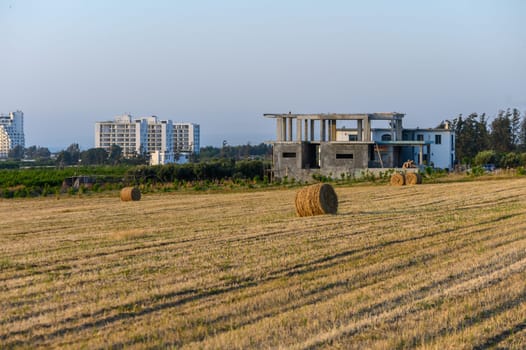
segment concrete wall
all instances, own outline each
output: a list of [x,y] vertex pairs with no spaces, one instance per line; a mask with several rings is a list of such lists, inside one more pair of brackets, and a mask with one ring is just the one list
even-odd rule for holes
[[341,178],[342,174],[345,176],[359,176],[364,169],[368,167],[369,155],[369,143],[348,143],[322,142],[318,143],[304,142],[275,142],[273,149],[274,177],[282,179],[285,177],[303,181],[312,181],[315,174],[337,178]]
[[321,143],[320,147],[321,161],[321,168],[330,168],[336,171],[353,169],[358,168],[367,168],[369,157],[369,144],[363,143]]
[[280,142],[274,144],[273,151],[274,175],[277,178],[284,178],[284,177],[300,179],[303,177],[301,169],[302,169],[302,158],[304,157],[302,151],[302,142]]

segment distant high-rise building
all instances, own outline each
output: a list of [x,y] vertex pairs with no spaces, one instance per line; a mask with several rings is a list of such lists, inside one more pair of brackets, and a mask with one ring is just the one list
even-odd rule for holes
[[179,155],[192,154],[199,154],[200,148],[200,129],[199,124],[178,122],[173,124],[173,147],[174,153]]
[[148,152],[147,151],[147,134],[148,130],[145,120],[132,120],[131,115],[122,115],[114,118],[114,121],[96,122],[95,125],[95,148],[102,148],[109,152],[113,144],[120,146],[124,157],[129,157]]
[[95,123],[95,147],[105,149],[109,152],[113,144],[121,147],[123,152],[123,157],[131,157],[140,154],[149,154],[151,165],[171,163],[175,162],[174,155],[178,154],[181,159],[188,158],[190,154],[199,152],[199,125],[188,123],[174,123],[170,120],[160,120],[155,116],[145,117],[133,120],[130,114],[115,117],[114,121],[99,122]]
[[15,111],[17,112],[12,112],[7,115],[0,114],[0,158],[7,158],[10,150],[17,146],[25,147],[25,139],[23,127],[23,111]]

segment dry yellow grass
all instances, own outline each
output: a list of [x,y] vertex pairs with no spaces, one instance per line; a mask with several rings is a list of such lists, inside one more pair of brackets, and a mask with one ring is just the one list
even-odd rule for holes
[[259,348],[313,349],[318,348],[390,349],[394,348],[453,349],[492,347],[526,349],[526,179],[397,187],[389,186],[336,187],[339,203],[338,215],[296,218],[294,204],[296,189],[238,194],[166,194],[146,195],[138,202],[121,202],[119,198],[97,197],[50,199],[0,200],[0,348],[135,348],[170,347],[190,349]]

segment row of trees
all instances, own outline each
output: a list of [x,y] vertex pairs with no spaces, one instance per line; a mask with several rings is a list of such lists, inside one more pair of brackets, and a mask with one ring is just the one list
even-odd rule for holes
[[244,145],[231,146],[224,140],[222,147],[218,147],[208,146],[201,148],[199,158],[200,160],[204,161],[212,159],[221,159],[223,158],[239,160],[253,158],[266,159],[270,159],[272,154],[272,146],[264,143],[261,143],[257,145],[252,145],[248,143]]
[[126,175],[130,181],[138,183],[153,182],[169,183],[176,181],[181,181],[185,182],[192,181],[217,181],[227,179],[255,179],[262,180],[268,177],[267,171],[270,167],[270,162],[259,160],[245,160],[237,161],[233,159],[221,159],[219,160],[205,161],[197,163],[177,164],[170,164],[154,166],[139,166],[131,168]]
[[50,151],[47,147],[32,146],[25,148],[19,145],[10,150],[8,156],[9,160],[17,162],[23,160],[32,160],[37,162],[41,165],[56,165],[59,167],[82,164],[83,165],[114,165],[123,164],[131,165],[148,164],[148,159],[146,155],[142,156],[138,155],[133,158],[123,158],[122,149],[119,145],[113,145],[109,152],[101,148],[91,148],[87,150],[81,151],[80,147],[77,143],[73,143],[64,150],[58,152],[53,159]]
[[109,152],[102,148],[91,148],[82,152],[78,144],[71,144],[68,148],[58,153],[56,159],[56,164],[61,167],[69,165],[75,165],[80,163],[83,165],[115,165],[122,164],[133,165],[146,164],[148,163],[148,159],[146,155],[138,155],[132,158],[124,158],[121,147],[117,145],[112,145]]
[[[121,147],[117,145],[113,145],[109,151],[101,148],[92,148],[82,151],[77,143],[73,143],[63,150],[57,153],[55,158],[51,160],[51,153],[48,148],[44,147],[32,146],[25,148],[21,146],[17,146],[12,149],[9,154],[9,159],[17,161],[24,159],[28,159],[55,164],[60,167],[79,164],[88,165],[113,165],[124,164],[133,165],[148,164],[148,155],[138,155],[133,158],[124,158]],[[201,149],[199,157],[191,158],[196,161],[205,161],[217,159],[232,159],[237,160],[258,158],[259,159],[270,159],[272,152],[271,146],[263,143],[256,145],[252,145],[248,142],[246,145],[230,146],[225,143],[222,147],[207,146]]]
[[25,158],[36,160],[45,160],[50,159],[51,155],[50,150],[46,147],[40,147],[35,145],[25,148],[22,146],[18,145],[9,150],[8,154],[8,158],[14,160],[19,160]]
[[456,157],[458,163],[465,164],[471,164],[479,152],[485,152],[485,158],[489,154],[494,154],[494,160],[501,158],[506,154],[511,153],[517,154],[522,152],[526,152],[526,117],[516,108],[512,109],[500,110],[490,124],[485,113],[480,114],[474,113],[465,118],[461,114],[451,122],[456,135]]

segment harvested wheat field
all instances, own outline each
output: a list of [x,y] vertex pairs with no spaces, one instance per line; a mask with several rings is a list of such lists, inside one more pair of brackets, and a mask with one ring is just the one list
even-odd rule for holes
[[0,201],[0,348],[138,348],[229,349],[266,348],[315,349],[339,348],[374,349],[411,348],[441,349],[526,348],[526,179],[410,186],[366,186],[334,187],[338,196],[338,214],[297,218],[294,204],[297,189],[218,194],[191,194],[169,193],[144,195],[140,201],[121,202],[118,197],[94,196]]

